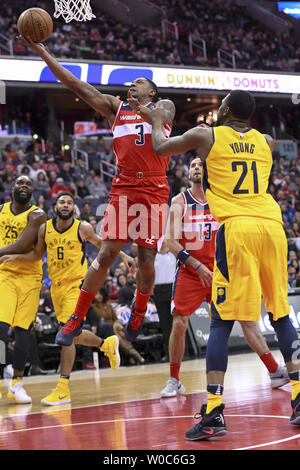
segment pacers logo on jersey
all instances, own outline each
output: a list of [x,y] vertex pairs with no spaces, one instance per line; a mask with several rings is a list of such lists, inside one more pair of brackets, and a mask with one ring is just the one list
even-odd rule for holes
[[226,299],[226,287],[217,287],[217,299],[216,303],[219,304],[223,303]]
[[54,238],[49,244],[49,253],[51,249],[51,256],[48,262],[52,267],[59,269],[63,269],[70,266],[74,261],[70,255],[75,247],[72,241],[60,237],[58,238]]

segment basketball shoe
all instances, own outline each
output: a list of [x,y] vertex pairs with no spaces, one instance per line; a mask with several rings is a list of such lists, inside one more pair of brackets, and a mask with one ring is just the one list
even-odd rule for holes
[[131,342],[135,340],[137,337],[142,331],[142,324],[146,311],[142,313],[138,312],[135,311],[135,298],[132,303],[131,312],[131,314],[127,323],[124,331],[126,339]]
[[82,330],[83,320],[81,320],[74,314],[72,314],[64,326],[57,334],[55,340],[56,343],[62,346],[70,346],[73,342],[74,337],[78,336],[81,334]]
[[9,386],[7,396],[8,398],[12,398],[16,403],[21,404],[27,404],[32,402],[31,398],[28,396],[24,388],[23,387],[23,381],[21,380],[17,380],[15,381],[11,381],[10,385]]
[[284,385],[290,382],[287,369],[285,365],[279,365],[277,371],[274,373],[269,373],[270,378],[271,382],[271,386],[273,389],[282,387]]
[[119,345],[119,338],[115,335],[105,338],[104,342],[100,348],[100,349],[104,354],[104,355],[108,357],[112,371],[118,368],[120,364]]
[[220,436],[227,434],[227,430],[223,414],[224,404],[222,404],[215,408],[208,414],[206,414],[206,409],[207,405],[203,405],[201,409],[200,414],[196,414],[193,418],[198,419],[202,416],[202,420],[190,429],[185,433],[185,438],[192,441],[197,440],[206,440],[213,437]]
[[42,404],[50,406],[55,406],[63,404],[70,403],[71,402],[70,395],[70,390],[68,384],[68,382],[60,379],[57,384],[56,388],[52,390],[52,392],[44,398],[41,401]]
[[167,382],[165,387],[160,393],[161,398],[173,397],[177,395],[181,395],[185,393],[185,388],[180,381],[173,377],[170,377]]
[[294,425],[299,426],[300,426],[300,394],[299,392],[297,396],[294,401],[293,399],[291,402],[291,404],[293,411],[292,415],[289,422]]

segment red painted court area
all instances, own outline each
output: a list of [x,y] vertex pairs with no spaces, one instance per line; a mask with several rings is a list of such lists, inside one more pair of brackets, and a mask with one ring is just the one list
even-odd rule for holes
[[300,450],[300,427],[294,427],[289,424],[290,410],[290,392],[283,390],[272,390],[266,386],[259,386],[255,388],[243,389],[242,393],[228,390],[224,395],[225,410],[224,414],[228,431],[226,436],[206,441],[190,442],[185,440],[183,433],[195,423],[193,416],[200,408],[206,397],[206,393],[196,393],[168,399],[157,399],[75,408],[58,409],[48,408],[43,412],[25,414],[24,406],[14,407],[18,413],[7,417],[3,417],[1,422],[0,443],[0,450],[146,450],[150,451],[183,450]]

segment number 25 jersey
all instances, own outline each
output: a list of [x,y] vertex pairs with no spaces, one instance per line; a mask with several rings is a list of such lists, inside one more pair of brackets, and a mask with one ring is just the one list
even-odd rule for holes
[[[18,213],[14,213],[11,202],[9,202],[4,204],[0,213],[0,249],[16,242],[19,238],[27,226],[29,213],[38,209],[36,205],[31,205],[28,209]],[[22,275],[35,276],[42,276],[42,261],[26,262],[16,260],[11,262],[0,264],[0,272],[10,272]],[[32,245],[28,250],[29,252],[35,247]]]
[[273,163],[271,150],[264,136],[259,132],[251,128],[243,132],[239,132],[229,126],[220,126],[213,129],[214,140],[213,145],[206,159],[203,174],[203,185],[210,209],[215,219],[221,223],[231,217],[237,217],[241,216],[265,218],[275,220],[282,224],[282,217],[280,207],[268,191],[269,179]]

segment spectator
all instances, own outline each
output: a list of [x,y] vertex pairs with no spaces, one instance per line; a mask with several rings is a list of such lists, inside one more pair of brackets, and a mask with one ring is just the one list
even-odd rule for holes
[[33,181],[34,190],[39,191],[42,193],[45,198],[48,198],[50,194],[50,186],[48,182],[48,179],[46,175],[43,171],[39,171],[37,174],[37,179]]
[[[132,301],[134,297],[136,286],[135,279],[133,275],[134,274],[128,273],[126,277],[124,274],[119,275],[118,279],[119,285],[120,283],[120,278],[125,278],[126,282],[126,284],[122,285],[121,286],[119,290],[118,297],[118,303],[123,306],[126,305],[131,308]],[[122,281],[121,284],[123,283]]]
[[120,322],[112,305],[108,303],[108,297],[107,292],[105,288],[101,288],[99,292],[96,296],[92,304],[92,306],[97,316],[99,322],[98,327],[97,333],[99,337],[105,338],[113,334],[117,335],[119,339],[120,351],[124,353],[128,356],[133,358],[136,362],[141,363],[145,362],[143,358],[134,348],[132,344],[125,338],[123,325]]
[[68,192],[69,190],[69,189],[64,183],[64,182],[63,178],[59,177],[56,180],[56,184],[52,186],[50,191],[50,195],[52,198],[57,196],[60,192]]

